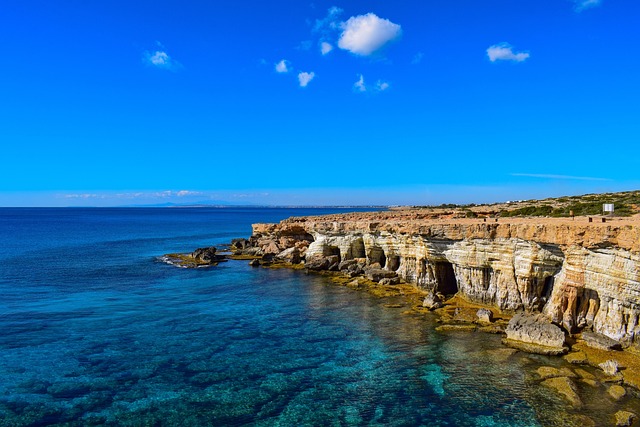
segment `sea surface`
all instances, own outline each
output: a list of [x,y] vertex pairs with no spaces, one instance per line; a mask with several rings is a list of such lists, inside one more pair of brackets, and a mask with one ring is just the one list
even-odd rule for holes
[[404,309],[388,307],[402,302],[331,284],[325,278],[296,271],[248,267],[247,261],[231,261],[206,269],[181,269],[158,261],[167,252],[189,252],[198,247],[228,243],[232,238],[250,236],[252,222],[276,222],[291,216],[337,212],[341,210],[337,209],[176,208],[68,209],[0,209],[0,426],[86,425],[163,426],[304,426],[500,426],[585,425],[583,414],[608,425],[612,408],[601,409],[602,390],[582,391],[593,396],[580,411],[568,407],[559,396],[540,387],[532,371],[540,365],[561,366],[561,359],[513,353],[501,347],[499,336],[477,333],[436,333],[434,317],[403,314]]

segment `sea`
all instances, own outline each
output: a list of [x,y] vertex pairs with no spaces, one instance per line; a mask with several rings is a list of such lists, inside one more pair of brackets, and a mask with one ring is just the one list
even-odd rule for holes
[[199,247],[228,244],[232,238],[251,236],[251,223],[279,221],[288,217],[343,212],[337,208],[200,208],[0,208],[0,426],[552,426],[589,425],[588,420],[610,424],[613,406],[602,409],[603,390],[581,390],[591,397],[580,410],[569,406],[560,396],[540,386],[534,370],[540,366],[564,366],[561,359],[530,355],[503,348],[498,335],[463,332],[437,332],[435,316],[409,314],[400,297],[385,298],[331,283],[326,277],[285,269],[250,268],[247,261],[228,261],[211,268],[183,269],[161,262],[164,253],[189,252]]

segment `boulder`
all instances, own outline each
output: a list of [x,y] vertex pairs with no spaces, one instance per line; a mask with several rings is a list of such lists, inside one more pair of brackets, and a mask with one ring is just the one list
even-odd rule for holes
[[238,238],[236,239],[232,239],[231,244],[232,247],[236,249],[242,250],[247,249],[250,245],[249,241],[246,239],[242,238]]
[[528,352],[547,355],[558,355],[566,353],[569,349],[565,345],[565,334],[559,327],[551,323],[548,318],[540,314],[534,315],[523,313],[519,313],[510,320],[505,331],[507,337],[503,342],[507,345]]
[[261,248],[259,247],[250,247],[252,248],[245,249],[243,252],[243,254],[251,256],[262,256],[263,254],[263,252]]
[[617,361],[611,359],[597,365],[606,373],[604,374],[606,374],[610,376],[614,376],[618,373],[619,365]]
[[205,248],[199,248],[195,250],[191,253],[191,257],[196,260],[203,263],[211,263],[217,261],[216,254],[216,247],[207,247]]
[[365,270],[365,274],[368,279],[374,282],[378,282],[382,279],[387,278],[393,278],[397,277],[397,273],[379,268],[369,268]]
[[398,277],[394,277],[392,278],[384,278],[379,281],[380,286],[381,285],[390,286],[399,284],[400,280]]
[[476,315],[479,323],[491,323],[493,320],[493,314],[491,310],[484,308],[482,308],[477,311]]
[[351,267],[357,265],[357,261],[352,259],[350,260],[346,260],[339,263],[338,269],[341,271],[347,270]]
[[276,255],[276,259],[293,264],[297,264],[301,262],[300,251],[296,247],[292,247],[285,250]]
[[269,241],[268,243],[262,246],[263,253],[266,254],[277,254],[281,252],[281,250],[277,243],[273,241]]
[[268,263],[269,263],[273,262],[275,258],[275,254],[273,253],[264,253],[261,258],[262,261]]
[[260,265],[260,264],[259,260],[255,259],[249,262],[249,266],[254,267],[259,267]]
[[364,272],[362,265],[358,264],[353,264],[348,267],[347,270],[348,271],[350,275],[362,275]]
[[326,256],[327,261],[328,259],[329,265],[326,270],[333,271],[338,271],[338,269],[340,262],[340,256],[338,255],[328,255],[330,256]]
[[305,267],[310,270],[316,271],[325,270],[330,266],[330,262],[327,257],[315,255],[305,260]]
[[430,310],[434,310],[442,307],[443,305],[443,300],[439,294],[431,294],[426,296],[424,300],[422,306]]
[[582,332],[582,338],[588,346],[598,349],[605,350],[622,350],[621,344],[617,341],[604,335],[597,333],[586,331]]

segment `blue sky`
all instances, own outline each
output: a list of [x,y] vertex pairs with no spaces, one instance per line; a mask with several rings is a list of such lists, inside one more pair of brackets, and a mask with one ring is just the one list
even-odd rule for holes
[[130,205],[151,203],[223,201],[254,204],[429,204],[497,201],[639,188],[640,130],[640,5],[637,0],[435,1],[268,1],[213,2],[209,1],[4,1],[0,17],[0,206]]

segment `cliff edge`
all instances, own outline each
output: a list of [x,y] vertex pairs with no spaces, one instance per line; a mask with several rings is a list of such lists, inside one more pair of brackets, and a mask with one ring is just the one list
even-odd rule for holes
[[322,269],[351,271],[356,274],[374,271],[373,278],[392,284],[394,276],[413,284],[430,295],[456,295],[471,302],[490,306],[506,312],[522,311],[543,314],[570,333],[590,330],[619,342],[625,347],[637,346],[640,341],[640,221],[637,217],[625,218],[444,218],[413,210],[398,210],[378,213],[367,212],[310,217],[294,217],[275,224],[253,224],[253,236],[246,242],[252,254],[299,262]]

